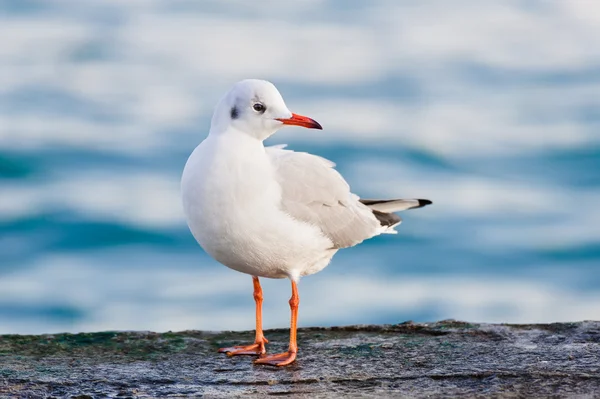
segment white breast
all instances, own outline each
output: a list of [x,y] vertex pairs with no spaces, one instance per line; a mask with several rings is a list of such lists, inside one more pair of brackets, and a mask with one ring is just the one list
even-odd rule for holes
[[242,133],[233,132],[216,136],[211,135],[197,147],[188,160],[182,176],[182,193],[184,209],[190,230],[203,249],[218,261],[231,268],[252,275],[275,278],[289,277],[294,278],[315,272],[325,267],[335,252],[331,247],[331,241],[322,235],[318,228],[295,220],[280,210],[281,189],[274,176],[274,171],[263,147],[262,142]]

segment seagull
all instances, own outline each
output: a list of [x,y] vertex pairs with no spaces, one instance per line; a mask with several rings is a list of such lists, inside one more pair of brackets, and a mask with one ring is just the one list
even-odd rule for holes
[[[216,106],[208,135],[194,150],[187,161],[181,179],[182,202],[189,229],[201,247],[217,261],[232,269],[252,276],[256,311],[255,343],[218,349],[228,355],[257,355],[255,363],[277,366],[285,366],[295,361],[298,351],[296,335],[299,298],[297,285],[301,277],[317,273],[326,267],[338,249],[351,247],[380,234],[397,233],[394,229],[402,220],[395,212],[430,205],[431,201],[423,199],[388,199],[384,200],[362,199],[351,192],[348,184],[334,168],[334,163],[316,155],[288,150],[283,146],[264,146],[264,140],[286,125],[322,130],[322,125],[310,118],[290,112],[276,87],[266,80],[248,79],[237,82]],[[267,355],[265,346],[268,342],[262,330],[262,308],[263,296],[260,282],[261,278],[290,279],[292,295],[289,303],[291,311],[290,342],[287,352]]]

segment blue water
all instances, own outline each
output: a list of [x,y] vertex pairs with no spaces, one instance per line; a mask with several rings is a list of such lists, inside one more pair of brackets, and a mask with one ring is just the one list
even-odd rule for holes
[[[221,266],[200,250],[185,225],[179,198],[179,177],[188,155],[207,133],[213,106],[235,81],[249,77],[267,78],[277,85],[291,110],[317,119],[324,127],[323,133],[288,127],[269,139],[269,144],[287,143],[291,149],[311,152],[333,160],[356,192],[363,197],[416,197],[433,199],[433,206],[404,213],[398,236],[381,236],[340,252],[323,272],[301,280],[301,326],[434,320],[452,318],[492,322],[546,322],[600,318],[600,62],[600,24],[584,5],[525,2],[489,4],[468,0],[450,5],[442,2],[308,2],[301,5],[180,1],[146,2],[0,1],[0,163],[0,333],[22,333],[124,329],[176,330],[187,329],[252,329],[253,309],[250,278]],[[287,326],[289,283],[283,280],[264,280],[266,327]]]

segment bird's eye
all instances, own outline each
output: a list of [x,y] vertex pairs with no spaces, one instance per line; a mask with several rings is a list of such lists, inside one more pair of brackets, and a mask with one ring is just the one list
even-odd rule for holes
[[263,104],[259,103],[255,103],[253,106],[253,108],[256,112],[263,113],[266,109],[266,108]]

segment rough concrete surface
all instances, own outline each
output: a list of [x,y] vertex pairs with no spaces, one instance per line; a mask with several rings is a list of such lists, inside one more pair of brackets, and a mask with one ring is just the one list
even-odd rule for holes
[[[252,342],[253,332],[217,332],[186,331],[176,333],[128,332],[110,332],[29,336],[19,335],[0,335],[0,397],[31,398],[45,397],[66,398],[82,398],[214,397],[288,395],[295,397],[439,397],[443,396],[512,397],[600,397],[600,322],[561,323],[542,325],[498,325],[444,321],[436,323],[299,329],[300,350],[297,362],[284,368],[252,365],[252,357],[229,357],[215,352],[219,347]],[[287,346],[288,330],[271,330],[266,332],[269,352],[282,351]]]

